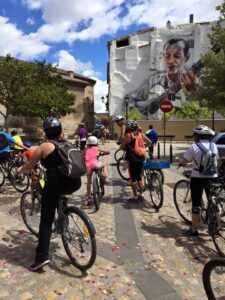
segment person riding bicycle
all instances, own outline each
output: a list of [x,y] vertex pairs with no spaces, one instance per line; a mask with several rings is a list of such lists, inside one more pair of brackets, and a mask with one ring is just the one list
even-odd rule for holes
[[200,166],[203,153],[199,145],[200,143],[207,151],[210,147],[210,144],[213,144],[213,152],[216,156],[217,159],[219,159],[218,150],[216,144],[210,143],[210,139],[215,135],[215,132],[210,128],[204,125],[199,125],[193,129],[193,133],[195,141],[187,150],[182,158],[178,158],[178,162],[182,165],[186,165],[187,163],[192,162],[193,163],[190,181],[190,185],[192,204],[192,225],[187,229],[183,230],[183,234],[190,236],[198,236],[199,234],[197,229],[200,221],[200,212],[203,190],[204,190],[208,200],[210,188],[214,182],[217,182],[218,178],[217,172],[215,172],[211,175],[203,175],[200,171]]
[[93,136],[89,136],[87,140],[87,146],[84,153],[85,155],[85,161],[87,173],[87,204],[88,206],[92,206],[93,202],[91,198],[91,191],[92,175],[93,169],[100,168],[102,168],[102,172],[103,176],[102,180],[106,181],[107,173],[107,168],[106,164],[103,163],[98,160],[98,154],[101,153],[105,154],[109,154],[109,151],[105,149],[98,147],[98,141],[97,137]]
[[0,162],[5,162],[7,168],[7,161],[10,160],[11,154],[13,153],[12,149],[11,149],[13,145],[16,145],[22,149],[27,150],[28,148],[24,145],[23,144],[16,141],[15,140],[10,134],[2,130],[1,132],[0,130]]
[[118,145],[120,145],[122,140],[124,137],[126,133],[126,123],[125,119],[122,115],[118,115],[114,118],[114,122],[120,127],[120,134],[119,138],[117,142]]
[[[10,133],[13,138],[17,143],[22,144],[23,144],[23,142],[21,138],[16,129],[15,129],[10,132],[12,133]],[[12,148],[12,150],[14,150],[18,152],[23,151],[23,148],[17,145],[13,145]]]
[[144,143],[147,147],[151,145],[151,142],[146,136],[139,132],[138,128],[139,128],[137,123],[135,121],[131,120],[127,120],[126,123],[126,130],[127,132],[124,137],[121,143],[120,149],[125,150],[126,154],[125,158],[128,162],[129,179],[133,193],[133,198],[130,198],[129,201],[134,202],[140,201],[144,201],[144,198],[142,194],[144,188],[142,179],[143,167],[143,163],[145,159],[145,156],[138,156],[134,151],[135,144],[135,140],[139,134],[141,137]]
[[38,245],[36,249],[36,255],[34,264],[31,265],[30,270],[32,271],[36,271],[45,265],[49,263],[49,251],[50,239],[52,231],[52,226],[54,219],[56,209],[58,206],[60,195],[65,194],[70,194],[78,190],[81,186],[81,178],[73,179],[66,177],[60,172],[59,167],[61,159],[54,144],[50,140],[58,141],[63,140],[62,135],[62,127],[61,123],[57,118],[49,117],[43,123],[43,129],[48,140],[36,148],[30,160],[18,170],[21,173],[26,173],[31,171],[40,160],[42,165],[46,168],[46,182],[42,193],[41,206],[41,217],[39,231]]

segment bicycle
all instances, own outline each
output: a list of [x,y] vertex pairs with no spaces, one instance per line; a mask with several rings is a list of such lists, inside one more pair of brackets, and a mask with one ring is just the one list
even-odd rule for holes
[[119,159],[124,156],[124,150],[120,149],[117,149],[114,154],[114,158],[117,163]]
[[[118,159],[117,164],[117,170],[120,176],[123,180],[127,181],[129,180],[128,167],[128,163],[126,159],[125,158],[125,151],[122,157]],[[154,168],[155,172],[158,173],[159,176],[162,184],[164,184],[164,174],[162,170],[158,168]],[[148,158],[145,162],[149,162]],[[145,177],[145,172],[144,175]]]
[[[208,225],[208,231],[212,238],[214,244],[217,251],[221,256],[225,256],[225,191],[223,183],[214,183],[210,189],[209,198],[207,202],[206,199],[202,199],[200,210],[200,218],[204,224]],[[190,171],[189,173],[186,173],[187,179],[183,179],[178,181],[174,186],[173,195],[175,206],[180,216],[187,224],[191,224],[191,217],[192,203],[190,191]]]
[[223,258],[216,257],[208,261],[205,265],[203,269],[203,273],[202,276],[203,280],[203,284],[205,291],[206,294],[209,300],[224,299],[225,299],[225,259]]
[[25,163],[25,159],[19,155],[17,155],[13,153],[14,154],[9,154],[6,159],[0,162],[0,188],[4,183],[7,178],[9,181],[15,189],[19,192],[25,192],[29,187],[30,180],[29,179],[29,175],[27,174],[18,174],[17,169],[22,165]]
[[[97,248],[95,235],[96,231],[93,224],[87,215],[78,207],[67,205],[68,200],[63,194],[60,197],[57,215],[54,221],[54,228],[52,232],[57,235],[61,235],[64,248],[72,264],[80,270],[84,271],[92,267],[96,259]],[[41,205],[41,188],[27,192],[22,195],[20,205],[21,214],[24,222],[29,231],[37,237],[39,233],[39,229]]]
[[[93,168],[92,171],[93,171],[92,180],[93,197],[93,201],[96,212],[97,211],[99,210],[101,201],[105,193],[105,189],[104,187],[105,183],[105,179],[102,172],[103,171],[102,168]],[[110,153],[105,154],[101,153],[98,155],[98,159],[100,156],[107,155]]]

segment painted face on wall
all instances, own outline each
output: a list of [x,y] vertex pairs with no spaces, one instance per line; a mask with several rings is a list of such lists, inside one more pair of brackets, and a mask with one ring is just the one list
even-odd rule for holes
[[184,46],[185,46],[183,42],[181,41],[178,42],[173,44],[167,44],[164,49],[163,51],[163,55],[168,75],[174,75],[178,73],[181,69],[184,63],[185,63]]

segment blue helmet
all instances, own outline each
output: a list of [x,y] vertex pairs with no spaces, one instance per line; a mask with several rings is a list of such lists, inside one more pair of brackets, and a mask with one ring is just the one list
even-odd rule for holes
[[30,148],[32,146],[31,142],[27,141],[25,141],[24,144],[25,147]]

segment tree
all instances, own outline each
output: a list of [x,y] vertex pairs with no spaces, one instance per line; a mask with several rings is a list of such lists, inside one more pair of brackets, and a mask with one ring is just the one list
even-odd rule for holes
[[199,102],[198,102],[192,101],[194,102],[187,102],[183,103],[181,109],[173,112],[173,115],[176,116],[177,119],[196,119],[196,120],[204,118],[210,118],[211,116],[211,110],[206,107],[200,105]]
[[216,110],[225,115],[225,30],[222,26],[222,22],[224,22],[225,18],[225,1],[219,6],[215,8],[220,12],[220,16],[216,26],[212,28],[212,32],[209,36],[210,43],[213,47],[214,51],[210,50],[207,55],[201,57],[204,67],[201,72],[200,83],[196,90],[189,93],[189,97],[194,100],[199,101],[205,105],[206,105],[212,110]]
[[45,61],[35,61],[32,63],[16,60],[9,55],[0,61],[0,102],[6,109],[6,113],[1,113],[5,119],[6,129],[7,127],[7,121],[9,115],[19,116],[40,117],[42,120],[51,115],[58,117],[63,116],[75,110],[71,108],[75,101],[75,97],[68,92],[63,79],[57,72],[55,68],[50,65],[52,64],[46,64]]
[[[140,109],[135,108],[131,108],[133,109],[128,110],[128,119],[129,119],[133,120],[138,121],[142,119],[142,115],[139,110]],[[125,113],[124,114],[125,116]]]

